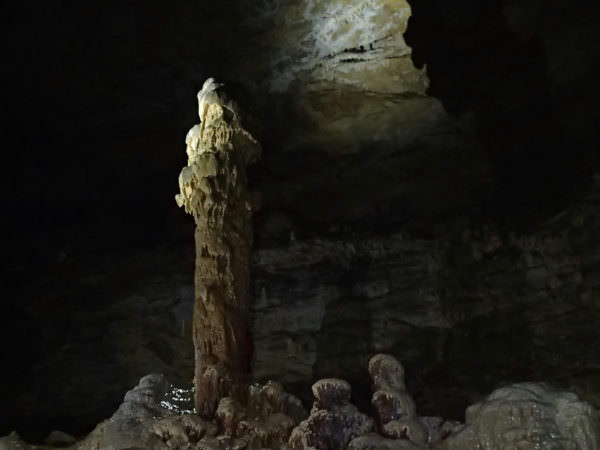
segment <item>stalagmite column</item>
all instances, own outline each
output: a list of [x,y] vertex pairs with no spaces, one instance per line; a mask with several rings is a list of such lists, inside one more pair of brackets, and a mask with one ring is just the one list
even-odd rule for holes
[[193,334],[196,360],[194,382],[196,390],[195,398],[196,410],[201,416],[212,416],[221,397],[233,394],[247,369],[248,357],[249,265],[253,235],[252,214],[256,206],[256,196],[248,192],[246,167],[260,156],[261,148],[249,124],[249,117],[244,116],[237,105],[224,92],[222,85],[209,78],[198,95],[200,124],[195,125],[186,136],[188,163],[179,176],[180,193],[176,197],[177,204],[194,216],[196,224],[195,234],[196,256],[195,281],[195,303],[193,323]]

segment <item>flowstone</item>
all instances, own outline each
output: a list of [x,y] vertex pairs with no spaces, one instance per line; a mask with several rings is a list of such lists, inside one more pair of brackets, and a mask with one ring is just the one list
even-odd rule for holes
[[202,417],[212,418],[220,399],[228,395],[236,396],[236,390],[248,368],[249,357],[248,332],[250,251],[253,237],[252,215],[258,204],[257,197],[248,191],[246,166],[258,160],[261,151],[251,119],[242,112],[238,105],[225,94],[223,85],[211,78],[206,81],[198,95],[200,123],[190,130],[186,138],[188,163],[179,176],[180,193],[176,197],[177,204],[193,215],[196,225],[195,234],[196,252],[195,285],[195,301],[193,325],[193,335],[195,351],[195,409]]

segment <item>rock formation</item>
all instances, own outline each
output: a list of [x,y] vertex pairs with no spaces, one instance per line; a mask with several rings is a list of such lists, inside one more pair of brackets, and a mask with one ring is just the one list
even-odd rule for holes
[[406,439],[417,445],[423,445],[429,442],[429,436],[426,428],[417,415],[415,402],[406,390],[404,379],[404,368],[396,359],[388,355],[379,354],[373,357],[369,362],[369,372],[373,381],[373,390],[372,403],[378,414],[382,432],[387,437],[397,439]]
[[590,450],[600,448],[600,415],[587,403],[582,401],[573,393],[555,391],[545,384],[527,383],[520,383],[496,390],[482,402],[469,407],[466,412],[466,424],[460,427],[442,443],[441,449],[446,450],[480,449],[485,450],[516,448],[525,450],[544,449],[571,450]]
[[324,450],[344,449],[353,438],[374,431],[374,421],[363,413],[359,412],[357,408],[350,403],[351,387],[349,383],[340,379],[322,379],[313,384],[312,391],[315,399],[309,417],[298,425],[292,432],[289,441],[290,447],[295,450],[311,449]]
[[[73,447],[79,450],[91,450],[101,448],[120,450],[142,448],[149,450],[176,449],[222,450],[234,448],[239,449],[257,449],[266,448],[276,450],[287,448],[287,441],[292,428],[307,415],[299,400],[284,391],[280,384],[274,382],[250,385],[243,393],[244,399],[243,404],[230,397],[221,398],[214,420],[205,420],[190,412],[173,406],[177,401],[176,395],[179,389],[173,387],[161,375],[150,375],[143,378],[137,386],[126,394],[124,401],[110,419],[98,425],[92,433]],[[15,434],[4,438],[6,442],[22,443]]]
[[198,95],[200,123],[194,126],[186,137],[188,164],[182,171],[179,178],[180,194],[176,195],[177,204],[193,216],[196,223],[195,238],[196,247],[195,296],[193,331],[196,365],[195,369],[196,409],[202,417],[212,417],[220,399],[227,395],[234,395],[240,377],[248,370],[249,269],[253,232],[251,217],[257,206],[257,200],[248,191],[246,166],[258,159],[262,151],[248,117],[244,117],[236,103],[226,96],[222,85],[209,78]]
[[447,115],[440,100],[428,95],[429,79],[425,67],[417,68],[413,62],[412,51],[404,36],[410,25],[411,7],[406,0],[318,0],[296,3],[275,0],[245,2],[239,12],[240,25],[234,32],[248,37],[248,47],[253,48],[253,59],[245,58],[246,48],[237,45],[228,50],[234,55],[232,75],[241,74],[239,81],[255,93],[257,106],[264,118],[265,129],[274,149],[264,160],[270,171],[258,181],[265,207],[293,212],[306,222],[328,226],[336,219],[350,223],[363,221],[404,222],[450,210],[450,205],[470,203],[476,196],[479,200],[486,195],[489,172],[479,148],[460,131],[461,125]]
[[[223,450],[227,449],[250,450],[266,449],[279,450],[466,450],[477,449],[488,450],[505,449],[598,450],[600,443],[600,424],[598,411],[572,393],[554,391],[544,384],[526,383],[512,385],[495,391],[484,402],[468,407],[466,425],[436,417],[421,417],[417,415],[415,403],[404,387],[404,368],[394,357],[378,354],[369,361],[369,369],[373,382],[373,402],[379,419],[372,419],[352,405],[350,384],[342,379],[322,379],[313,384],[314,403],[309,418],[297,398],[285,392],[279,383],[254,384],[245,389],[243,403],[229,396],[220,400],[215,419],[206,420],[188,411],[181,401],[181,389],[174,387],[162,375],[149,375],[141,379],[138,385],[126,394],[124,401],[111,418],[101,423],[87,437],[76,443],[68,442],[71,450],[129,449],[163,450]],[[0,438],[0,450],[50,449],[55,447],[28,446],[16,433]],[[53,432],[53,436],[65,442],[63,433]]]
[[246,407],[229,397],[223,398],[220,403],[216,415],[216,420],[222,433],[228,438],[229,445],[233,448],[267,448],[275,450],[287,449],[287,442],[292,428],[308,415],[298,399],[284,391],[281,385],[275,382],[269,382],[263,385],[257,384],[249,386]]
[[587,197],[532,231],[510,232],[498,225],[467,220],[448,224],[431,238],[408,233],[333,233],[328,236],[302,236],[257,250],[253,256],[253,302],[252,311],[256,350],[253,374],[308,388],[314,379],[326,376],[345,378],[355,387],[368,385],[369,378],[363,364],[376,352],[390,353],[418,372],[412,382],[412,393],[425,413],[460,418],[465,407],[492,391],[500,379],[507,384],[523,380],[544,381],[578,394],[598,408],[600,404],[600,340],[596,325],[600,320],[599,255],[600,249],[600,177]]

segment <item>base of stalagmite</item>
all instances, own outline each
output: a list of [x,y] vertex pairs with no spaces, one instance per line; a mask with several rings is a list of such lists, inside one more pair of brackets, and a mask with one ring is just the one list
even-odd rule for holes
[[[455,450],[517,448],[521,449],[596,450],[600,448],[600,414],[573,393],[559,392],[541,383],[520,383],[496,390],[483,401],[467,409],[465,424],[436,417],[421,417],[412,398],[405,388],[403,367],[394,357],[376,354],[370,361],[369,370],[373,383],[372,403],[377,417],[373,418],[361,412],[351,402],[351,385],[342,379],[322,379],[313,384],[314,403],[309,415],[296,397],[285,392],[280,384],[274,382],[246,386],[243,403],[228,396],[220,400],[215,416],[208,421],[185,409],[191,406],[191,390],[186,391],[172,387],[162,375],[150,375],[141,379],[139,385],[127,393],[123,403],[111,418],[101,423],[85,438],[67,448],[82,450],[110,449],[185,450],[265,449],[370,450],[417,450],[422,449]],[[14,433],[0,439],[0,450],[56,448],[51,446],[29,446]]]

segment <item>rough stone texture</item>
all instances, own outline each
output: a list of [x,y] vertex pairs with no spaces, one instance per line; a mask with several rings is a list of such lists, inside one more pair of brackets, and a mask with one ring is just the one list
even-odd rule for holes
[[[267,203],[264,220],[283,216],[281,238],[272,244],[273,234],[262,230],[263,249],[315,254],[315,265],[285,263],[278,272],[267,258],[254,294],[263,300],[259,313],[291,323],[290,333],[278,326],[254,330],[261,335],[259,373],[283,374],[288,381],[309,384],[319,376],[349,376],[357,396],[367,382],[366,361],[375,351],[392,350],[413,374],[411,390],[421,408],[458,418],[465,405],[504,381],[549,378],[600,405],[598,382],[598,272],[598,221],[571,227],[571,216],[514,235],[531,241],[530,251],[505,239],[522,215],[508,217],[497,232],[477,225],[488,162],[505,182],[495,183],[501,197],[510,188],[509,204],[520,202],[525,188],[544,178],[546,197],[555,206],[554,196],[589,177],[568,177],[564,157],[587,149],[598,159],[598,6],[582,0],[465,1],[415,0],[406,38],[432,80],[429,92],[461,120],[446,119],[438,100],[420,95],[420,87],[411,81],[405,95],[356,90],[340,82],[331,90],[321,89],[328,79],[296,70],[306,55],[312,68],[317,43],[298,44],[312,31],[342,25],[359,2],[343,2],[350,7],[329,10],[324,1],[313,2],[315,13],[305,23],[299,2],[260,1],[268,15],[248,14],[260,2],[183,0],[170,4],[147,0],[142,7],[126,1],[110,9],[100,0],[69,2],[33,9],[25,2],[13,2],[10,12],[23,12],[8,24],[10,72],[20,79],[10,90],[18,100],[6,107],[16,138],[7,141],[8,170],[5,220],[13,226],[3,268],[9,289],[2,304],[3,340],[11,343],[4,367],[10,413],[2,419],[5,432],[22,423],[43,433],[73,424],[69,432],[79,435],[115,409],[123,392],[143,374],[160,371],[187,382],[191,377],[188,312],[191,297],[190,262],[184,250],[159,248],[155,243],[191,235],[171,199],[172,184],[185,156],[173,146],[188,127],[193,94],[216,67],[227,77],[243,77],[246,84],[271,84],[269,55],[292,55],[273,74],[288,70],[310,79],[307,87],[292,81],[287,92],[270,93],[257,85],[255,99],[269,129],[264,172],[255,175]],[[336,55],[327,73],[349,69],[355,83],[365,63],[340,60],[403,54],[401,19],[391,40]],[[469,125],[483,110],[489,123],[484,142],[495,149],[491,156],[478,152]],[[366,3],[358,18],[371,11],[375,24],[388,2]],[[439,233],[459,213],[474,221]],[[31,115],[32,104],[52,105],[52,114]],[[234,65],[248,66],[248,58],[261,74],[254,79]],[[538,108],[559,121],[528,120]],[[358,84],[380,82],[368,69]],[[569,130],[565,140],[555,139],[552,130]],[[503,206],[494,201],[486,209],[494,214]],[[357,247],[357,259],[339,249]],[[521,155],[533,149],[534,155],[526,165]],[[417,50],[427,41],[436,52]],[[401,84],[384,86],[390,91],[404,89]],[[31,52],[11,43],[22,41]],[[396,15],[407,9],[400,1]],[[339,136],[342,146],[326,136]],[[400,232],[408,245],[398,244]]]
[[423,445],[431,441],[427,429],[421,420],[417,415],[415,403],[410,394],[406,391],[404,379],[404,369],[398,360],[389,355],[377,354],[369,362],[369,372],[373,381],[373,390],[372,403],[378,413],[381,429],[384,436],[396,439],[406,439],[417,445]]
[[313,384],[312,391],[315,398],[309,417],[298,425],[292,432],[289,438],[289,446],[295,450],[307,449],[324,450],[344,449],[353,438],[374,431],[374,422],[350,403],[351,388],[348,382],[340,379],[322,379]]
[[[139,448],[156,449],[165,448],[165,442],[173,437],[176,442],[181,441],[182,437],[177,422],[179,418],[177,411],[170,407],[174,403],[172,387],[163,375],[147,375],[141,379],[138,385],[126,393],[123,402],[112,416],[107,420],[99,424],[82,442],[78,443],[75,447],[82,450],[89,450],[108,447],[116,450],[130,448]],[[166,422],[171,423],[173,431],[166,434],[164,430]]]
[[20,437],[15,431],[6,436],[0,437],[0,450],[28,450],[32,448],[24,441]]
[[408,440],[402,439],[387,439],[375,433],[371,433],[356,438],[351,441],[348,446],[348,450],[418,450],[426,448],[426,447],[419,446]]
[[194,126],[186,137],[188,164],[182,171],[179,178],[180,194],[176,195],[177,204],[193,216],[196,223],[195,238],[196,245],[195,298],[193,329],[196,365],[194,381],[196,392],[196,410],[202,417],[211,418],[219,401],[224,395],[236,395],[236,386],[248,369],[248,331],[250,252],[253,238],[252,213],[257,207],[257,199],[248,192],[246,166],[257,160],[261,152],[254,130],[250,131],[248,121],[234,102],[224,93],[223,85],[211,79],[207,80],[198,95],[200,124]]
[[275,382],[270,382],[264,385],[251,385],[248,390],[247,406],[242,405],[230,397],[222,398],[216,413],[216,419],[224,435],[228,437],[230,446],[237,448],[257,448],[282,449],[288,448],[287,443],[292,428],[308,415],[298,399],[284,392],[282,386]]
[[600,418],[592,406],[578,399],[576,394],[556,391],[543,384],[523,383],[496,390],[482,402],[468,407],[466,414],[466,424],[451,435],[443,443],[441,449],[458,450],[474,448],[485,450],[505,448],[516,448],[526,450],[542,449],[557,450],[591,450],[600,448]]
[[[137,386],[125,395],[125,400],[112,417],[98,425],[91,434],[71,448],[81,450],[94,450],[104,448],[123,450],[134,448],[153,449],[196,449],[200,450],[255,449],[267,448],[276,450],[288,448],[286,442],[293,427],[307,415],[299,400],[284,391],[280,384],[273,382],[262,385],[251,385],[245,393],[245,406],[230,397],[221,398],[214,421],[207,421],[181,407],[178,396],[179,390],[170,385],[163,376],[150,375],[143,378]],[[18,439],[14,436],[3,439]]]
[[[321,450],[423,450],[427,449],[452,450],[482,449],[489,450],[504,448],[566,450],[596,450],[600,442],[600,413],[572,393],[556,391],[543,384],[525,383],[509,386],[493,392],[485,401],[467,408],[466,425],[436,417],[419,417],[405,413],[406,409],[387,403],[382,411],[380,403],[373,401],[381,418],[379,427],[387,436],[374,433],[374,420],[359,412],[350,402],[352,388],[346,381],[338,379],[321,379],[313,385],[314,404],[309,417],[298,424],[307,415],[298,399],[285,392],[280,384],[272,382],[248,387],[245,406],[229,396],[221,399],[214,421],[207,421],[180,408],[180,390],[170,385],[162,375],[148,375],[133,389],[126,394],[124,402],[109,420],[102,422],[85,438],[69,447],[73,450],[127,449],[220,450],[230,449]],[[371,359],[369,366],[374,382],[374,398],[381,393],[393,400],[400,394],[409,396],[404,390],[403,369],[400,363],[389,355],[379,355]],[[0,449],[50,449],[55,447],[30,446],[14,432],[0,439]],[[418,422],[427,432],[429,439],[415,439],[414,426]],[[389,433],[388,424],[403,434]]]
[[303,383],[321,376],[342,376],[359,388],[368,384],[365,363],[373,353],[386,351],[403,360],[414,373],[411,389],[425,413],[459,418],[463,409],[501,381],[548,380],[574,391],[600,406],[599,341],[596,325],[600,319],[600,293],[598,268],[600,213],[600,191],[597,185],[585,200],[557,216],[534,232],[505,232],[492,225],[469,225],[463,222],[440,229],[432,239],[412,237],[407,234],[370,235],[346,234],[290,240],[281,246],[258,250],[254,256],[253,321],[256,349],[253,371],[257,378],[275,378],[289,384]]
[[239,46],[230,49],[234,69],[230,72],[255,93],[256,104],[265,126],[266,146],[273,149],[266,156],[257,184],[263,194],[265,208],[270,211],[282,210],[291,212],[304,222],[327,227],[333,222],[362,223],[376,219],[384,223],[417,223],[445,214],[454,206],[478,203],[487,196],[490,174],[480,149],[460,122],[449,118],[439,100],[427,95],[428,80],[425,69],[417,69],[413,63],[410,48],[403,39],[412,12],[406,0],[333,1],[291,2],[276,0],[270,2],[256,1],[244,2],[238,32],[246,38],[254,56],[250,61],[239,53],[247,51]]

